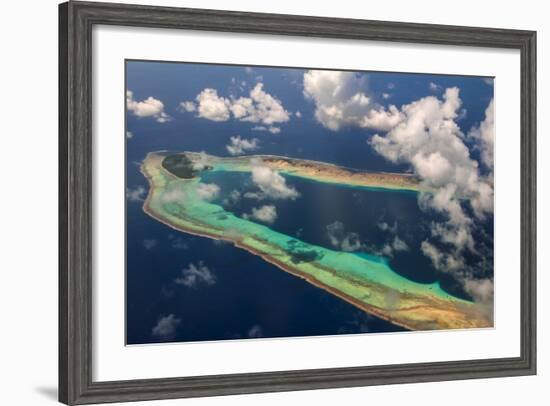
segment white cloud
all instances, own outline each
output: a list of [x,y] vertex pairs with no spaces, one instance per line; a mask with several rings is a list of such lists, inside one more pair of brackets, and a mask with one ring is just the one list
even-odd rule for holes
[[390,106],[388,110],[384,110],[381,106],[377,105],[367,93],[367,84],[366,75],[359,75],[353,72],[333,71],[324,71],[310,70],[304,74],[304,95],[316,103],[315,117],[320,123],[331,130],[336,131],[342,127],[352,125],[364,128],[373,128],[386,131],[396,125],[404,118],[395,106]]
[[211,157],[204,151],[202,151],[198,154],[199,155],[194,157],[192,166],[194,170],[201,171],[207,167],[211,165],[211,161],[212,161]]
[[303,81],[304,89],[304,95],[315,102],[316,106],[315,115],[316,119],[323,125],[328,128],[335,131],[346,125],[357,123],[363,116],[365,112],[370,106],[370,98],[365,94],[366,81],[366,77],[351,72],[310,70],[305,73]]
[[408,251],[409,247],[406,243],[406,242],[401,239],[397,236],[394,236],[393,240],[383,245],[382,249],[381,247],[380,253],[388,257],[393,257],[396,251],[397,252]]
[[[375,252],[389,257],[393,256],[395,252],[408,251],[409,247],[405,241],[394,235],[392,240],[383,245],[382,248],[366,245],[362,243],[358,233],[346,231],[344,224],[340,221],[336,221],[326,226],[328,240],[333,247],[340,249],[343,251],[358,251],[358,250]],[[382,231],[390,231],[394,233],[398,225],[390,226],[386,223],[379,223],[378,226]]]
[[281,130],[280,127],[270,126],[269,127],[265,126],[255,126],[250,130],[255,131],[268,131],[272,133],[272,134],[276,134],[280,133]]
[[385,100],[389,99],[390,97],[391,99],[391,94],[387,93],[382,93],[382,98]]
[[403,114],[398,110],[396,106],[390,105],[387,111],[380,107],[370,109],[365,115],[358,123],[359,127],[377,129],[383,131],[387,131],[399,124],[404,118]]
[[434,245],[427,241],[423,241],[421,245],[421,249],[425,256],[431,259],[432,263],[437,270],[444,272],[452,272],[460,269],[465,266],[462,256],[444,252],[439,249]]
[[247,335],[250,338],[259,338],[263,337],[263,332],[261,326],[256,324],[256,325],[253,326],[248,330]]
[[226,147],[227,151],[232,155],[238,155],[242,154],[247,151],[253,151],[258,149],[258,145],[259,141],[256,137],[250,140],[242,138],[239,135],[230,137],[230,143]]
[[398,236],[394,236],[394,238],[392,242],[392,248],[396,251],[407,251],[409,250],[409,246],[407,245],[405,241],[401,240]]
[[485,112],[485,119],[481,122],[479,126],[474,128],[469,132],[469,136],[478,142],[479,148],[481,152],[481,157],[482,161],[489,170],[493,171],[494,161],[494,140],[495,136],[494,121],[494,102],[491,100]]
[[[196,104],[192,102],[187,101],[180,103],[182,109],[187,112],[193,112],[197,111],[197,116],[214,121],[228,121],[232,116],[237,120],[254,123],[260,123],[268,126],[272,126],[273,124],[287,122],[290,118],[290,114],[283,106],[280,100],[263,90],[263,83],[257,83],[254,88],[250,90],[249,97],[229,98],[219,96],[217,90],[212,88],[205,88],[196,96]],[[277,131],[271,129],[277,127],[270,127],[271,132]]]
[[162,317],[157,321],[157,324],[153,327],[152,332],[153,336],[160,338],[169,338],[173,337],[176,331],[177,327],[181,322],[181,320],[177,318],[174,314],[170,314]]
[[[467,248],[474,252],[472,232],[473,222],[463,209],[460,199],[468,199],[477,218],[482,218],[493,210],[493,191],[490,181],[479,174],[477,162],[471,158],[467,147],[463,142],[464,136],[455,121],[461,106],[459,95],[459,88],[446,88],[442,101],[432,96],[425,97],[402,107],[401,112],[403,119],[383,136],[374,135],[369,143],[377,152],[394,163],[407,163],[411,165],[415,173],[430,192],[424,192],[419,195],[419,203],[422,209],[432,209],[447,215],[448,221],[444,224],[436,224],[432,226],[432,235],[439,238],[444,242],[454,245],[460,251]],[[448,262],[446,258],[436,258],[428,248],[424,253],[439,263]]]
[[[477,161],[470,157],[470,152],[464,141],[465,137],[456,122],[463,116],[458,87],[446,89],[441,100],[433,96],[428,96],[398,108],[392,105],[386,108],[373,103],[367,92],[366,81],[355,73],[343,72],[310,71],[304,74],[304,94],[315,102],[317,120],[326,127],[335,130],[347,125],[378,129],[386,134],[375,134],[369,143],[380,155],[397,164],[409,164],[429,192],[419,193],[419,205],[425,210],[435,210],[445,215],[448,219],[445,223],[432,225],[432,237],[453,247],[454,251],[445,253],[434,250],[435,246],[424,244],[423,251],[440,268],[458,269],[464,262],[462,251],[469,250],[475,253],[476,249],[472,233],[476,225],[461,205],[468,201],[476,218],[482,219],[493,211],[493,191],[491,179],[480,175]],[[484,162],[490,163],[494,139],[492,106],[488,107],[485,120],[478,129],[472,132],[472,138],[479,139]],[[390,253],[404,246],[394,239],[383,248],[383,252]],[[443,90],[437,85],[432,83],[431,90]]]
[[232,205],[238,203],[241,199],[241,192],[235,189],[234,188],[229,194],[223,201],[223,206]]
[[379,221],[377,224],[377,227],[382,231],[387,231],[391,233],[395,233],[397,230],[397,222],[394,222],[392,226],[388,223],[383,221]]
[[346,232],[343,222],[336,221],[326,226],[327,234],[329,241],[333,247],[341,249],[341,250],[350,252],[359,250],[362,246],[360,239],[359,234],[352,232]]
[[171,247],[175,249],[178,249],[185,250],[189,249],[189,245],[188,244],[184,239],[177,237],[178,238],[173,238],[171,241]]
[[341,249],[344,251],[350,252],[359,250],[363,247],[362,246],[359,236],[357,233],[348,233],[344,238],[341,243]]
[[164,105],[161,101],[150,96],[146,99],[142,101],[138,101],[134,100],[132,91],[128,90],[126,93],[126,102],[127,110],[133,112],[134,115],[138,117],[150,117],[155,118],[157,122],[164,123],[170,120],[170,118],[164,111]]
[[466,279],[464,283],[465,290],[473,297],[475,301],[483,303],[490,303],[493,301],[494,289],[494,284],[492,280],[488,279]]
[[126,134],[126,138],[129,139],[133,138],[134,135],[133,134],[131,131],[127,131]]
[[197,109],[197,107],[195,103],[191,101],[185,101],[180,103],[180,107],[183,111],[188,112],[195,112]]
[[231,103],[229,99],[218,96],[217,90],[210,88],[206,88],[199,93],[196,98],[198,105],[197,109],[198,113],[198,117],[204,118],[213,121],[227,121],[230,117],[230,109]]
[[[492,309],[493,295],[493,280],[483,276],[474,276],[474,270],[465,263],[463,256],[456,252],[445,252],[441,250],[434,245],[427,241],[422,241],[421,248],[426,257],[430,258],[435,268],[443,272],[451,273],[457,281],[461,283],[464,289],[476,302],[488,305]],[[479,268],[476,272],[479,273]]]
[[[269,197],[275,199],[289,199],[294,200],[300,196],[296,189],[286,184],[286,179],[276,171],[265,165],[260,160],[254,159],[251,160],[252,172],[252,180],[259,188],[262,194],[255,196],[258,198],[262,198]],[[253,195],[247,192],[246,197],[253,197]]]
[[234,191],[233,189],[229,195],[230,200],[235,203],[239,201],[241,197],[241,193],[237,190],[235,189]]
[[174,282],[179,285],[185,285],[183,286],[194,288],[202,284],[209,286],[216,284],[216,278],[213,272],[201,261],[197,265],[190,263],[187,268],[183,269],[180,277],[176,278]]
[[436,92],[442,89],[443,88],[439,85],[433,82],[431,82],[430,81],[429,86],[430,91],[435,92]]
[[268,224],[272,224],[277,218],[277,213],[275,205],[264,205],[258,208],[252,208],[252,214],[245,214],[242,216],[246,219],[254,219]]
[[220,187],[217,185],[213,183],[199,183],[199,184],[196,189],[198,194],[201,199],[209,201],[216,199],[218,196],[220,191]]
[[296,117],[300,118],[302,117],[302,113],[300,111],[296,111],[295,114]]
[[129,188],[126,189],[126,196],[128,201],[135,202],[139,202],[144,200],[146,192],[146,189],[142,186],[137,186],[137,187],[133,189]]
[[249,97],[242,97],[232,101],[231,110],[235,118],[243,121],[247,121],[255,123],[261,123],[266,125],[270,125],[277,123],[287,122],[290,117],[290,113],[284,109],[281,101],[263,90],[263,83],[257,83],[254,88],[250,91]]
[[154,248],[158,245],[158,240],[152,239],[146,239],[143,241],[143,245],[146,250],[150,250]]
[[174,203],[178,202],[183,203],[183,202],[185,198],[185,194],[182,190],[175,187],[174,187],[161,195],[161,200],[165,203]]

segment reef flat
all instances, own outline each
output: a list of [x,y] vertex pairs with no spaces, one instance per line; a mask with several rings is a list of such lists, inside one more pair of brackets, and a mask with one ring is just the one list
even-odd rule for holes
[[301,177],[315,181],[347,186],[372,188],[376,190],[399,190],[418,191],[422,188],[413,176],[402,174],[359,172],[325,163],[272,156],[256,156],[221,158],[190,152],[175,154],[157,152],[148,154],[140,169],[151,185],[143,207],[150,216],[179,231],[229,242],[258,256],[280,268],[338,297],[369,313],[411,330],[423,330],[490,327],[492,323],[484,307],[476,303],[455,297],[441,288],[438,283],[424,284],[412,281],[396,273],[383,258],[373,256],[333,250],[312,244],[276,231],[267,226],[235,215],[216,203],[206,200],[200,195],[201,175],[204,171],[251,172],[258,161],[284,175]]
[[254,162],[260,162],[264,165],[284,175],[313,180],[319,182],[336,184],[346,186],[389,189],[398,190],[420,191],[423,187],[414,176],[409,174],[382,172],[363,172],[334,165],[329,163],[269,155],[250,155],[243,157],[215,157],[193,152],[187,152],[180,154],[170,155],[169,158],[179,155],[184,156],[194,162],[206,162],[207,169],[214,171],[251,172]]

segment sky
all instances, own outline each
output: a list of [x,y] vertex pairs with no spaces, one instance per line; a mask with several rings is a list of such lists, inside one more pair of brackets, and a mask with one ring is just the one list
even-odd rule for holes
[[[363,72],[140,61],[127,61],[126,69],[127,191],[128,201],[143,201],[147,186],[140,177],[137,165],[148,151],[162,150],[179,151],[188,150],[223,156],[269,154],[324,161],[356,169],[413,173],[433,193],[420,193],[417,203],[422,212],[434,214],[439,219],[428,224],[427,233],[419,243],[418,252],[437,270],[457,280],[465,292],[477,301],[492,303],[493,282],[492,271],[493,159],[494,138],[493,83],[492,78],[416,73]],[[196,263],[187,265],[180,284],[211,281],[207,264]],[[277,205],[267,204],[250,208],[248,217],[269,224],[278,219]],[[330,232],[342,244],[361,246],[354,235],[337,224]],[[403,242],[396,234],[388,249],[399,250]],[[167,325],[176,323],[171,313],[163,316]],[[271,182],[278,179],[276,174],[267,174]]]

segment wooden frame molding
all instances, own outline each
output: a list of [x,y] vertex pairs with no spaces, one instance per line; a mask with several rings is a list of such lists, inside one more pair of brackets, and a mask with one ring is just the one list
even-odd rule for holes
[[[81,404],[298,390],[525,375],[536,374],[536,32],[526,31],[388,22],[254,13],[80,2],[71,2],[59,5],[59,308],[59,401],[68,404]],[[92,103],[91,99],[92,27],[97,24],[317,37],[519,49],[521,58],[521,356],[512,358],[323,369],[124,381],[96,382],[92,380],[92,178]]]

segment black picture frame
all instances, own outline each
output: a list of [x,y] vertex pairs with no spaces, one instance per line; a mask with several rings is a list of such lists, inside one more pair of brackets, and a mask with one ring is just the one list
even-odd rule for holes
[[[515,30],[420,24],[224,11],[81,2],[70,2],[59,5],[59,400],[67,405],[207,396],[419,382],[526,375],[536,374],[536,32]],[[92,380],[92,167],[92,28],[95,24],[317,37],[516,49],[520,51],[521,65],[521,270],[521,348],[519,357],[507,358],[357,367],[156,379],[98,382]]]

